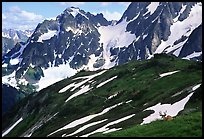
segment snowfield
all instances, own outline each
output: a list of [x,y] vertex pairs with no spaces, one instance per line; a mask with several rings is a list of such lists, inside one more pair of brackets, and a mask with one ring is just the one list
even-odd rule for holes
[[131,33],[126,31],[126,28],[129,22],[126,21],[126,19],[122,19],[124,20],[118,24],[114,26],[111,25],[107,26],[100,26],[98,29],[99,32],[101,36],[100,35],[100,39],[99,43],[102,44],[103,42],[103,57],[105,60],[106,61],[104,66],[102,67],[105,68],[109,68],[114,66],[115,64],[114,62],[110,62],[110,48],[118,48],[127,47],[134,41],[136,37],[135,34],[131,34]]
[[[178,49],[180,47],[184,46],[182,45],[176,45],[174,46],[173,44],[177,39],[182,37],[183,35],[188,37],[192,32],[195,28],[197,28],[201,23],[202,25],[202,4],[201,7],[199,2],[198,4],[194,5],[191,9],[191,11],[188,17],[189,18],[187,18],[181,22],[182,21],[178,21],[178,16],[179,18],[180,14],[174,19],[174,21],[173,25],[170,26],[170,32],[171,32],[170,36],[169,36],[167,41],[162,41],[161,43],[156,50],[155,53],[162,53],[164,50],[168,53],[171,51]],[[180,11],[181,14],[185,7],[186,6],[183,6],[183,7]],[[178,51],[174,54],[179,55],[177,54],[181,52],[179,51]],[[165,50],[165,48],[169,46],[172,46],[170,47]],[[180,51],[181,49],[181,48],[179,49]]]
[[[192,96],[194,92],[191,93],[187,96],[179,101],[173,104],[163,104],[159,103],[144,110],[142,111],[150,110],[154,110],[154,113],[143,119],[143,121],[140,125],[146,124],[156,120],[160,120],[161,118],[160,114],[159,113],[160,111],[163,112],[167,111],[167,115],[169,115],[173,117],[174,117],[182,110],[183,110],[186,104],[189,100],[191,96]],[[195,85],[192,89],[192,91],[194,91],[199,87],[200,87],[201,84],[197,84],[199,85]]]
[[44,77],[41,77],[41,78],[38,83],[34,84],[34,85],[38,86],[37,91],[39,91],[44,88],[46,88],[46,87],[55,83],[65,78],[70,77],[76,74],[78,72],[74,69],[70,68],[69,64],[62,64],[57,67],[51,67],[47,69],[42,69],[44,74]]
[[56,30],[48,30],[48,32],[41,35],[38,40],[37,42],[42,42],[43,40],[47,40],[54,36],[55,35],[57,35],[58,31]]

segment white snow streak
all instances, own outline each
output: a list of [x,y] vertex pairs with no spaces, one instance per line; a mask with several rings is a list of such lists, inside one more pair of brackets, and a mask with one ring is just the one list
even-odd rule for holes
[[[194,91],[199,88],[201,84],[197,84],[199,85],[196,85],[192,87],[192,91]],[[182,91],[184,90],[180,91],[170,97],[174,97],[178,95],[179,95],[185,91]]]
[[111,129],[106,131],[101,134],[104,134],[116,131],[123,129],[121,128],[113,128]]
[[86,116],[82,118],[76,120],[72,122],[57,130],[49,134],[48,136],[50,136],[62,130],[64,130],[75,127],[84,123],[98,116],[102,115],[106,113],[112,109],[122,104],[123,103],[119,103],[117,104],[112,106],[104,109],[102,112],[95,114]]
[[90,127],[103,122],[108,120],[109,119],[105,119],[100,121],[90,123],[90,124],[85,125],[74,132],[70,134],[66,135],[66,137],[75,135],[76,134],[88,128],[89,127]]
[[[186,41],[181,42],[176,45],[173,46],[175,47],[171,47],[174,49],[167,49],[170,51],[175,50],[173,53],[174,55],[178,57],[180,53],[181,49],[182,51],[183,46],[187,41],[189,39],[184,40]],[[176,49],[177,49],[177,50],[176,51]]]
[[34,132],[30,132],[30,133],[25,135],[24,137],[31,137],[33,133]]
[[100,132],[106,132],[107,133],[109,129],[110,131],[109,132],[116,130],[121,130],[119,129],[110,129],[106,127],[119,123],[128,119],[134,116],[136,114],[132,114],[130,115],[117,120],[113,121],[98,129],[92,132],[81,136],[82,137],[87,137],[93,134]]
[[159,76],[162,77],[170,75],[180,71],[181,70],[176,70],[178,71],[174,71],[165,73],[160,74]]
[[192,88],[192,91],[194,91],[200,87],[202,85],[200,84],[196,85]]
[[79,12],[79,9],[72,8],[70,8],[74,11],[70,12],[74,17],[74,19]]
[[115,94],[114,94],[108,97],[108,99],[112,99],[112,98],[117,96],[119,94],[117,93]]
[[9,34],[2,31],[2,37],[9,38],[11,38]]
[[78,83],[72,83],[65,87],[60,90],[59,93],[62,93],[66,91],[72,87],[75,87],[70,91],[74,91],[74,90],[82,85],[92,79],[95,78],[95,77],[100,75],[104,73],[105,72],[107,71],[105,70],[104,70],[100,72],[92,75],[80,77],[78,77],[72,80],[85,79],[87,79]]
[[80,90],[76,93],[75,93],[68,98],[65,102],[67,102],[73,98],[85,93],[90,90],[92,89],[88,87],[90,86],[88,85],[86,86],[82,86]]
[[96,86],[98,87],[95,88],[98,88],[113,80],[118,77],[116,76],[113,77],[103,82]]
[[9,133],[13,128],[23,120],[22,116],[20,119],[16,121],[13,125],[2,134],[2,138],[3,137]]

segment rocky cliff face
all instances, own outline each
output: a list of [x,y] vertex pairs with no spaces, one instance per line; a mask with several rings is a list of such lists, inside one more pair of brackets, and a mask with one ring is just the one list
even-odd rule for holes
[[[202,46],[201,48],[202,41],[198,38],[193,40],[197,40],[197,46],[194,46],[192,42],[188,47],[186,44],[188,39],[192,34],[195,29],[202,23],[202,16],[201,11],[202,5],[201,3],[187,2],[151,2],[153,3],[147,2],[134,2],[136,3],[131,3],[127,10],[126,10],[118,24],[124,20],[129,21],[126,29],[131,32],[135,34],[136,38],[129,46],[121,51],[117,50],[119,54],[118,62],[120,64],[132,59],[145,59],[149,57],[155,53],[169,53],[173,54],[182,58],[195,52],[202,52]],[[202,36],[201,32],[197,32],[198,36]],[[200,57],[194,58],[200,60],[201,54]],[[125,56],[125,60],[121,59]],[[186,47],[192,48],[191,50],[187,48]],[[201,25],[200,30],[203,29]],[[180,54],[184,52],[186,54]]]

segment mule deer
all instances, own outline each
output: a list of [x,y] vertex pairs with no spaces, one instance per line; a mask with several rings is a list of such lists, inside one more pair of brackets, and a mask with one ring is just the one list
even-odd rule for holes
[[171,116],[166,114],[167,112],[166,110],[163,115],[161,111],[159,113],[163,120],[165,121],[169,121],[173,119],[173,117]]

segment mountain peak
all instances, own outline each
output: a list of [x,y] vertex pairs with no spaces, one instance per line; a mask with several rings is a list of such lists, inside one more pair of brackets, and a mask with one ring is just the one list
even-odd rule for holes
[[64,10],[64,13],[67,14],[67,13],[72,15],[74,18],[79,14],[81,14],[81,15],[86,17],[87,18],[86,14],[85,16],[86,12],[82,10],[78,7],[72,7],[74,6],[70,7],[69,7]]

